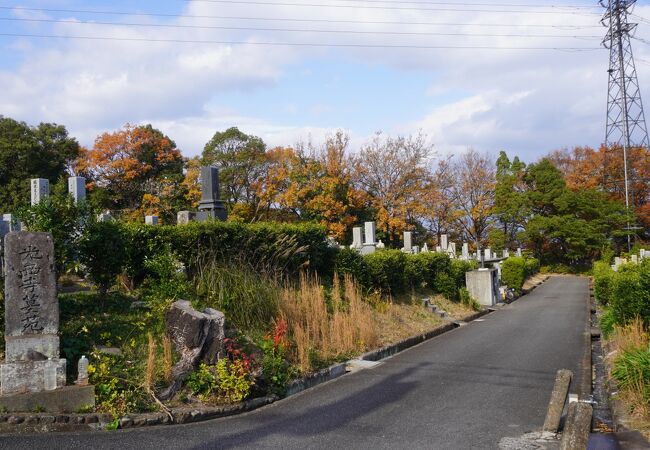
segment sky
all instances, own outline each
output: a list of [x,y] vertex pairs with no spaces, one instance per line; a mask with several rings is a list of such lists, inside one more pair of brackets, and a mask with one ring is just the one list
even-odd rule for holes
[[[486,0],[179,0],[142,1],[62,0],[13,2],[0,0],[0,115],[33,124],[52,122],[63,124],[82,145],[91,146],[100,133],[117,130],[125,124],[152,124],[174,140],[185,156],[198,155],[214,133],[235,126],[246,133],[260,136],[269,147],[307,142],[318,145],[338,129],[348,132],[355,152],[377,132],[392,136],[425,133],[438,155],[455,154],[470,148],[495,155],[502,150],[531,162],[553,150],[583,145],[598,146],[603,140],[605,128],[608,52],[600,45],[606,30],[600,23],[602,12],[596,1]],[[637,2],[632,20],[640,22],[633,43],[641,92],[650,96],[650,44],[650,0]]]

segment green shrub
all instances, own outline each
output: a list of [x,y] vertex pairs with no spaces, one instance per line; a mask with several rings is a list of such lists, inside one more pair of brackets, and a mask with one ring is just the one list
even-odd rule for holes
[[626,324],[637,316],[641,318],[646,324],[650,323],[650,262],[645,262],[640,265],[629,264],[621,267],[614,277],[612,293],[609,303],[618,324]]
[[345,248],[338,251],[334,259],[334,272],[340,275],[349,274],[362,286],[365,288],[370,288],[372,284],[370,277],[370,270],[368,264],[362,255],[357,250]]
[[275,223],[263,223],[247,224],[231,222],[208,221],[201,223],[194,222],[186,225],[153,227],[140,224],[123,224],[128,252],[126,268],[128,275],[139,284],[148,274],[144,261],[170,248],[184,266],[191,277],[195,274],[201,260],[219,260],[226,262],[236,259],[269,276],[285,276],[289,274],[297,274],[303,269],[320,273],[324,277],[331,276],[336,250],[327,245],[325,228],[319,225],[310,223],[297,224]]
[[79,242],[78,247],[80,262],[84,265],[89,277],[98,287],[100,294],[104,296],[124,267],[126,258],[126,248],[121,227],[113,222],[94,222],[87,227]]
[[525,256],[525,268],[526,278],[527,278],[536,274],[540,271],[540,262],[537,258]]
[[368,265],[372,286],[379,291],[385,294],[392,295],[396,295],[404,292],[406,287],[406,280],[405,273],[407,257],[401,250],[382,250],[365,256],[365,260]]
[[603,313],[600,318],[600,327],[604,338],[608,338],[614,330],[616,323],[616,317],[611,309],[606,309]]
[[524,258],[515,256],[516,257],[510,257],[502,262],[501,271],[501,281],[510,288],[515,290],[519,295],[520,293],[526,278],[526,262]]
[[481,311],[482,309],[481,305],[479,304],[477,300],[472,297],[469,292],[464,286],[459,289],[459,297],[461,304],[467,307],[471,308],[476,311]]
[[608,263],[603,261],[598,261],[593,265],[594,289],[594,294],[597,300],[601,305],[606,306],[609,304],[612,297],[613,286],[616,273],[613,271]]

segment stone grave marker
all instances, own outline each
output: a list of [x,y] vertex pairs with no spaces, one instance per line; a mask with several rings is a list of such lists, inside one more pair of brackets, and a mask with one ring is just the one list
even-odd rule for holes
[[428,253],[429,251],[427,243],[424,243],[424,244],[421,250],[422,253]]
[[412,235],[414,234],[410,231],[405,231],[403,236],[404,240],[404,245],[402,249],[402,251],[409,253],[411,253],[413,250]]
[[464,242],[462,246],[462,259],[465,260],[469,260],[470,258],[469,250],[469,246],[467,242]]
[[58,333],[59,323],[59,307],[54,266],[54,249],[52,236],[48,233],[12,232],[5,236],[5,253],[4,257],[6,270],[5,283],[5,360],[0,366],[0,407],[11,412],[37,406],[47,411],[73,411],[85,405],[94,405],[94,386],[65,388],[66,376],[66,359],[60,358]]
[[9,232],[17,231],[21,231],[21,224],[17,217],[16,218],[13,214],[7,213],[9,214],[3,214],[1,219],[9,224]]
[[154,215],[148,215],[146,216],[145,217],[145,224],[150,225],[158,225],[158,216]]
[[33,206],[41,202],[45,198],[49,197],[49,181],[46,179],[37,178],[35,179],[31,179],[30,183],[31,189],[31,205]]
[[69,177],[68,180],[68,192],[73,196],[75,204],[77,204],[81,201],[85,200],[86,196],[86,179],[83,177]]
[[227,211],[221,199],[220,192],[220,185],[219,172],[218,168],[209,166],[203,166],[201,169],[201,184],[202,198],[199,204],[199,210],[206,212],[210,218],[225,221],[227,218]]
[[364,222],[364,238],[363,247],[361,253],[365,255],[370,254],[375,252],[377,243],[376,240],[376,225],[374,221]]
[[448,250],[448,235],[446,234],[442,234],[441,236],[440,245],[443,250],[443,251],[447,252]]

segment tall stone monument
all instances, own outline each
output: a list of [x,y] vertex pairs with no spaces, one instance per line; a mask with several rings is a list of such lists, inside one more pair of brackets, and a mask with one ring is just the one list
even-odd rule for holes
[[373,221],[369,222],[364,222],[364,232],[365,238],[363,243],[363,247],[360,252],[365,255],[370,254],[375,252],[377,243],[376,240],[376,223]]
[[227,211],[223,203],[220,198],[220,191],[219,172],[218,168],[209,166],[203,166],[201,169],[201,178],[202,198],[199,204],[199,211],[203,211],[207,212],[210,218],[225,221],[227,218]]
[[82,406],[95,404],[93,386],[65,388],[66,376],[66,360],[59,357],[59,308],[54,267],[54,249],[52,236],[48,233],[13,232],[5,235],[5,339],[6,343],[5,360],[0,366],[0,407],[10,411],[30,410],[37,406],[49,411],[75,410]]
[[403,252],[408,253],[412,253],[413,251],[413,240],[412,242],[413,233],[410,231],[405,231],[403,235],[403,239],[404,243],[402,250]]
[[45,367],[50,357],[56,365],[57,379],[57,387],[65,385],[66,359],[59,359],[59,310],[56,292],[56,281],[54,269],[54,254],[52,236],[47,233],[18,232],[6,234],[5,241],[5,336],[6,342],[5,363],[0,366],[0,393],[4,395],[14,393],[43,391]]
[[49,196],[49,181],[46,179],[36,178],[38,179],[31,179],[30,183],[31,193],[31,205],[33,206],[41,202],[45,198]]
[[77,204],[81,201],[85,200],[86,196],[86,179],[83,177],[69,177],[68,180],[68,192],[73,196],[75,204]]

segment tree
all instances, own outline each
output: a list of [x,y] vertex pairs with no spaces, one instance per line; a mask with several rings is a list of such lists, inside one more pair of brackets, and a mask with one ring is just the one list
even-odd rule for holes
[[[335,135],[331,136],[320,149],[309,149],[309,155],[302,149],[296,152],[284,150],[275,150],[278,158],[269,173],[267,188],[278,192],[278,203],[290,209],[302,219],[317,221],[327,227],[329,234],[336,239],[344,239],[348,231],[357,221],[365,205],[365,195],[353,185],[351,165],[347,154],[349,143],[349,136],[339,130]],[[287,182],[281,180],[284,175]]]
[[134,126],[127,124],[124,128],[112,133],[105,133],[97,138],[92,149],[84,152],[77,162],[77,169],[92,181],[91,195],[102,196],[102,206],[106,208],[127,210],[134,216],[141,216],[149,211],[164,215],[167,220],[171,220],[175,208],[184,202],[181,182],[183,178],[183,158],[175,143],[161,132],[150,125],[142,126]]
[[11,212],[28,205],[30,200],[30,188],[29,179],[34,178],[45,178],[53,182],[66,175],[68,166],[77,158],[80,148],[76,140],[68,136],[68,132],[64,126],[50,123],[42,123],[35,127],[31,127],[24,122],[20,122],[0,116],[0,204],[5,212]]
[[451,192],[457,212],[456,217],[456,222],[469,240],[483,247],[486,243],[488,231],[493,212],[495,181],[495,172],[493,163],[488,155],[483,155],[471,149],[461,155],[454,161],[453,168],[454,181]]
[[525,186],[523,181],[525,170],[525,164],[515,157],[511,163],[506,153],[502,151],[496,163],[496,181],[494,197],[494,214],[498,221],[500,226],[490,232],[490,242],[492,247],[497,249],[512,248],[517,244],[517,234],[524,226],[526,221],[528,205],[525,193]]
[[219,166],[223,200],[232,205],[239,202],[250,205],[253,209],[257,209],[259,199],[257,194],[256,183],[264,176],[267,160],[265,152],[266,146],[261,138],[243,133],[237,127],[232,127],[223,132],[216,132],[212,138],[205,146],[202,156],[202,164]]
[[428,144],[424,135],[420,134],[407,137],[400,136],[396,138],[384,137],[379,132],[369,143],[363,146],[358,156],[354,158],[355,182],[359,189],[367,192],[371,206],[375,211],[379,229],[384,231],[390,243],[398,241],[402,232],[413,227],[416,217],[421,216],[423,204],[421,202],[429,181],[429,173],[427,169],[427,162],[432,153],[432,146]]

